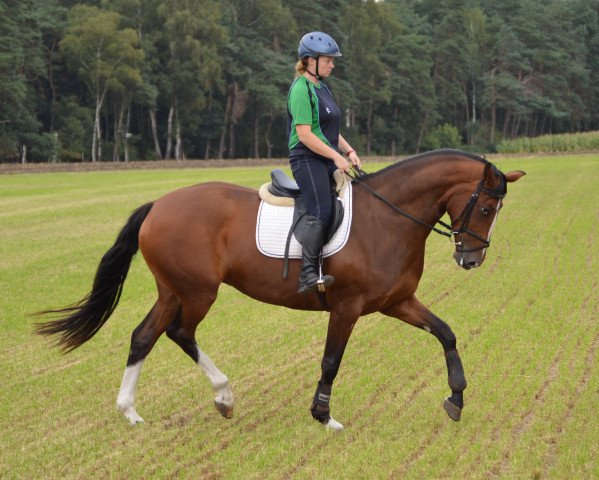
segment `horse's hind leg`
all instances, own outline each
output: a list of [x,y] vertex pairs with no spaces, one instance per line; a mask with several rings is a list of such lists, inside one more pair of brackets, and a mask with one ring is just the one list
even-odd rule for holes
[[160,294],[156,303],[141,323],[132,333],[130,349],[126,367],[117,399],[117,408],[133,425],[144,420],[138,415],[134,406],[136,387],[144,360],[167,327],[172,321],[180,308],[177,299],[171,292]]
[[432,313],[413,296],[380,311],[386,315],[397,318],[433,334],[440,342],[444,349],[448,372],[448,382],[453,394],[444,400],[444,408],[452,420],[460,421],[463,404],[463,391],[467,385],[461,361],[456,346],[456,337],[448,325]]
[[202,305],[198,305],[198,300],[196,297],[194,306],[189,306],[185,305],[169,326],[166,331],[167,336],[182,348],[204,372],[211,383],[213,389],[216,394],[214,402],[215,407],[224,417],[229,419],[233,417],[234,399],[227,377],[219,370],[205,353],[201,351],[195,340],[195,332],[197,326],[207,313],[215,297],[208,300]]

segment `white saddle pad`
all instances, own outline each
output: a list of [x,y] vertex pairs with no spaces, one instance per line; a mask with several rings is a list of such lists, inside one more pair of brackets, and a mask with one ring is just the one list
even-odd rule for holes
[[[284,258],[285,248],[288,234],[292,224],[294,207],[277,206],[261,201],[257,216],[256,241],[258,250],[267,257]],[[339,228],[331,240],[323,249],[323,256],[328,257],[340,251],[346,245],[349,235],[352,216],[352,186],[349,182],[342,193],[343,197],[337,200],[342,202],[344,207],[344,217]],[[289,258],[301,258],[301,245],[292,235],[289,252]]]

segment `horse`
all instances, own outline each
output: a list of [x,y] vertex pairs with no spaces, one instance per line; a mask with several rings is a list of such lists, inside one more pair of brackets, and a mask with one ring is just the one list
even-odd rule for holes
[[[459,421],[464,407],[463,392],[467,385],[454,334],[449,326],[419,301],[415,295],[423,270],[426,240],[433,230],[449,237],[455,245],[454,259],[462,269],[477,268],[483,263],[508,183],[516,181],[526,173],[518,170],[504,174],[483,157],[457,150],[444,149],[417,155],[395,163],[377,172],[353,178],[353,218],[349,240],[341,251],[324,260],[325,270],[336,278],[336,283],[324,293],[326,304],[316,294],[301,296],[296,294],[300,260],[290,260],[288,279],[281,279],[281,260],[261,255],[254,241],[260,199],[256,190],[223,182],[210,182],[175,190],[135,210],[99,263],[91,291],[80,301],[68,307],[40,312],[55,319],[36,325],[39,334],[53,337],[66,353],[91,339],[109,318],[117,306],[132,259],[139,249],[156,281],[158,298],[147,315],[132,333],[129,353],[117,400],[117,409],[133,424],[143,422],[134,405],[136,387],[143,363],[160,336],[165,333],[203,370],[215,391],[214,406],[226,419],[233,416],[234,398],[228,378],[196,344],[196,329],[216,299],[220,283],[224,283],[261,302],[308,311],[330,311],[320,377],[310,409],[313,418],[332,430],[342,430],[343,426],[330,415],[331,390],[353,328],[361,316],[377,312],[403,321],[434,335],[443,347],[451,392],[442,404],[452,421]],[[439,219],[447,212],[451,221],[450,226]],[[439,223],[449,231],[445,232],[434,226]]]

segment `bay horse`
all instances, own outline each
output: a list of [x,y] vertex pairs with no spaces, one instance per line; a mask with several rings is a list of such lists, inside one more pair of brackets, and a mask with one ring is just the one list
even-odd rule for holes
[[[41,312],[60,317],[37,325],[38,334],[55,336],[64,351],[70,351],[92,338],[115,310],[133,257],[139,248],[156,281],[158,298],[146,317],[132,333],[130,349],[116,405],[132,425],[143,421],[134,407],[136,386],[144,360],[163,333],[181,347],[206,374],[215,392],[215,406],[224,417],[232,418],[234,397],[227,378],[198,346],[195,337],[196,329],[216,299],[219,285],[225,283],[259,301],[299,310],[316,311],[325,309],[316,294],[307,297],[296,294],[300,260],[291,260],[288,280],[281,279],[282,260],[260,255],[254,240],[260,200],[256,190],[220,182],[210,182],[176,190],[135,210],[99,264],[91,291],[79,302],[69,307]],[[325,260],[326,271],[337,279],[325,295],[330,314],[320,377],[311,407],[312,417],[335,431],[344,427],[331,417],[329,406],[332,388],[351,332],[360,316],[378,312],[399,319],[434,335],[442,345],[448,370],[448,383],[452,393],[444,402],[444,409],[453,421],[461,418],[466,381],[454,334],[448,325],[419,302],[415,295],[423,270],[426,239],[446,211],[452,222],[444,234],[454,240],[456,262],[464,269],[479,267],[483,262],[508,183],[518,180],[525,172],[515,171],[504,174],[482,157],[456,150],[443,149],[418,155],[353,180],[353,219],[349,241],[341,251]]]

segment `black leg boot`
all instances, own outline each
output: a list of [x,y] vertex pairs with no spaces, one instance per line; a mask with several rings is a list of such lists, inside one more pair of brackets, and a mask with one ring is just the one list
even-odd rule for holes
[[[302,245],[302,268],[299,279],[299,285],[298,294],[302,295],[306,295],[316,291],[318,287],[319,273],[319,256],[324,244],[325,237],[328,226],[314,217],[310,216],[307,218],[306,229],[304,233]],[[322,279],[325,287],[329,287],[334,281],[334,277],[324,274]]]

